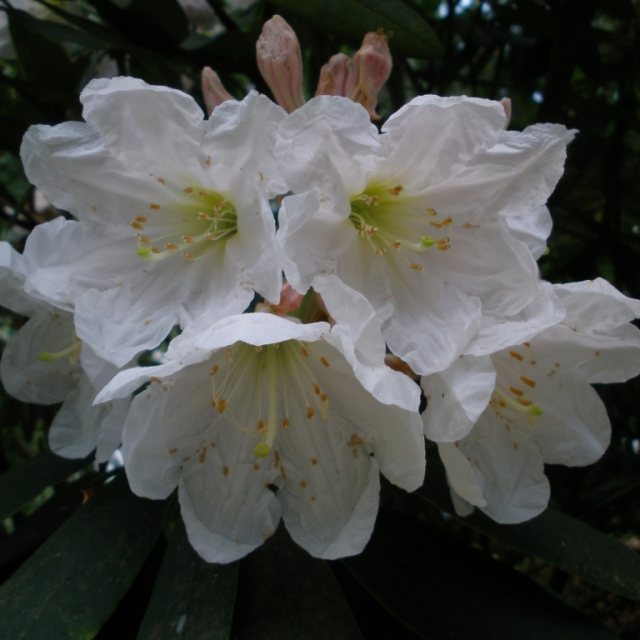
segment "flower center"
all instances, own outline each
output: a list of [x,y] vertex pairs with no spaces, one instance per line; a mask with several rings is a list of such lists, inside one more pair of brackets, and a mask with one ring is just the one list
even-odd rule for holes
[[384,255],[390,250],[409,250],[410,268],[421,271],[423,265],[414,261],[416,252],[421,253],[433,247],[441,251],[447,251],[451,246],[450,238],[446,236],[444,230],[453,223],[450,217],[443,219],[433,208],[425,207],[422,199],[403,195],[403,186],[399,184],[393,186],[383,183],[370,183],[363,192],[351,198],[351,212],[349,218],[359,237],[366,241],[376,254]]
[[157,260],[177,255],[188,261],[199,259],[215,248],[219,248],[238,231],[236,208],[224,194],[189,186],[183,190],[183,197],[177,202],[168,206],[150,202],[148,215],[137,215],[130,224],[136,233],[138,255],[142,258],[150,260]]
[[[312,371],[317,363],[329,367],[328,359],[315,353],[313,344],[290,340],[260,347],[239,343],[225,349],[223,357],[217,358],[210,371],[212,391],[211,402],[218,414],[226,413],[236,426],[255,435],[258,441],[253,452],[258,457],[266,457],[271,452],[278,430],[299,426],[299,422],[309,422],[318,413],[326,419],[329,399]],[[247,397],[246,389],[252,389],[251,398]]]

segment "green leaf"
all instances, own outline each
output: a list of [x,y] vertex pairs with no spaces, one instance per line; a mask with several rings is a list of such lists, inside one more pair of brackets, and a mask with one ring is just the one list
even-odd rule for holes
[[191,546],[187,538],[183,523],[179,519],[172,536],[148,607],[138,635],[138,640],[157,640],[177,636],[184,640],[196,640],[203,638],[210,640],[221,640],[229,638],[237,587],[238,563],[227,565],[210,564],[201,559]]
[[[539,558],[592,584],[616,594],[636,600],[640,600],[640,558],[636,553],[619,542],[584,523],[550,507],[544,512],[530,521],[514,525],[500,525],[478,511],[467,517],[459,518],[460,523],[490,536],[496,540],[523,553]],[[440,461],[431,457],[427,481],[419,491],[419,495],[438,507],[450,513],[454,513]]]
[[262,547],[245,558],[241,564],[239,586],[234,625],[235,638],[254,640],[358,640],[362,637],[339,585],[326,562],[313,558],[292,542],[282,526]]
[[380,513],[372,539],[364,553],[343,562],[362,586],[389,611],[421,637],[431,640],[453,640],[459,638],[497,638],[503,640],[613,640],[616,636],[596,622],[569,607],[523,575],[452,538],[407,519]]
[[35,511],[22,521],[18,522],[15,530],[3,540],[0,546],[0,567],[7,565],[37,546],[50,535],[81,505],[83,496],[81,485],[86,484],[87,477],[83,477],[80,481],[71,485],[65,485]]
[[32,33],[35,33],[44,37],[51,42],[65,42],[74,43],[87,48],[100,50],[105,48],[105,42],[88,32],[73,28],[65,24],[42,19],[36,19],[30,16],[28,27]]
[[132,495],[122,475],[105,486],[58,529],[0,588],[0,616],[5,637],[15,640],[74,640],[94,637],[128,589],[158,537],[166,508],[166,502],[143,500]]
[[160,50],[165,46],[173,47],[181,42],[188,36],[189,30],[186,15],[176,0],[154,0],[152,10],[147,0],[133,0],[123,6],[110,0],[89,0],[104,21],[108,22],[126,39],[131,41],[137,47],[143,46],[156,50]]
[[[95,21],[67,11],[55,4],[41,0],[35,0],[46,6],[49,10],[63,18],[67,23],[72,24],[79,28],[82,32],[93,36],[107,45],[124,48],[132,47],[133,45],[127,38],[102,24]],[[107,0],[87,0],[93,4],[104,3],[113,7]],[[100,7],[95,7],[98,12]]]
[[427,21],[417,12],[401,0],[313,0],[302,2],[295,0],[274,0],[274,4],[283,8],[313,25],[318,29],[359,43],[367,32],[383,29],[389,39],[389,43],[392,54],[420,58],[429,58],[442,54],[442,47],[435,33]]
[[125,11],[128,16],[155,39],[159,36],[176,45],[183,41],[189,35],[189,27],[186,15],[177,0],[154,0],[151,11],[148,0],[133,0]]
[[70,475],[88,466],[93,457],[80,460],[71,460],[60,457],[49,451],[45,451],[0,475],[0,521],[9,517],[48,487],[67,479]]

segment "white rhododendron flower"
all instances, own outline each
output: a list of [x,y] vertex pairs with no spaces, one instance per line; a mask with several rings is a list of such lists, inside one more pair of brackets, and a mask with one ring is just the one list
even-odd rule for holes
[[[315,556],[330,559],[359,553],[370,537],[378,509],[379,471],[401,488],[412,491],[423,483],[425,458],[422,430],[417,408],[419,397],[417,385],[403,375],[372,361],[379,352],[378,344],[366,345],[374,334],[354,336],[348,327],[320,322],[305,324],[269,313],[258,312],[225,318],[202,333],[183,334],[170,345],[165,365],[127,370],[119,374],[100,394],[98,400],[126,396],[147,380],[151,384],[134,398],[125,427],[123,445],[125,467],[131,486],[138,495],[163,499],[178,486],[182,513],[192,545],[207,561],[228,562],[246,555],[273,534],[281,517],[294,540]],[[390,390],[394,391],[392,405],[383,396]]]
[[[460,498],[456,502],[463,512],[473,504],[499,522],[514,523],[530,519],[545,509],[549,498],[549,485],[544,473],[544,463],[578,466],[594,463],[609,445],[611,428],[604,405],[591,385],[595,383],[621,382],[640,374],[640,331],[629,322],[640,315],[640,301],[627,298],[606,282],[599,280],[554,286],[554,292],[566,311],[564,320],[519,343],[507,347],[489,356],[464,356],[447,372],[424,378],[423,385],[429,402],[433,405],[434,415],[424,414],[425,433],[437,442],[452,490]],[[439,434],[434,423],[435,415],[446,425]],[[490,385],[491,370],[487,366],[487,359],[492,366],[495,384]]]
[[379,135],[363,108],[338,96],[320,96],[291,114],[280,126],[277,154],[284,177],[294,194],[285,198],[281,211],[279,237],[285,256],[284,272],[293,286],[304,292],[319,274],[332,273],[371,301],[384,325],[384,336],[391,351],[405,360],[416,372],[424,374],[446,369],[479,328],[482,315],[509,316],[525,308],[537,296],[538,274],[535,258],[540,254],[550,228],[545,203],[562,172],[566,146],[573,134],[560,125],[537,125],[522,132],[505,131],[506,118],[502,104],[481,99],[420,96],[389,118]]
[[0,364],[0,378],[7,393],[23,402],[48,405],[62,403],[49,429],[49,443],[52,450],[62,456],[70,458],[85,457],[95,450],[98,462],[106,461],[120,444],[123,425],[130,399],[124,398],[99,406],[93,406],[96,394],[118,371],[116,367],[98,357],[76,337],[72,314],[26,295],[22,287],[26,274],[25,260],[3,241],[0,245],[0,298],[2,305],[30,319],[12,336],[4,347]]
[[255,290],[269,300],[277,300],[282,277],[275,247],[275,225],[268,198],[285,189],[274,172],[271,157],[272,140],[284,111],[253,91],[242,102],[228,101],[208,121],[192,97],[173,89],[151,86],[130,77],[91,81],[81,95],[86,122],[31,127],[24,138],[21,153],[27,175],[54,205],[73,214],[79,221],[57,220],[38,226],[30,236],[24,253],[27,259],[37,256],[38,268],[30,271],[27,289],[61,307],[63,300],[73,298],[77,335],[102,357],[122,366],[137,353],[160,343],[176,323],[185,326],[200,315],[242,312],[251,301]]

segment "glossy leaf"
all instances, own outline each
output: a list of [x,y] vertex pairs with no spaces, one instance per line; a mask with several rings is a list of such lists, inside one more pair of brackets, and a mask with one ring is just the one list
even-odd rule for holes
[[343,595],[339,585],[326,562],[312,558],[292,541],[281,527],[278,532],[261,547],[241,561],[239,589],[235,616],[234,637],[240,640],[318,640],[361,640],[360,632]]
[[114,609],[129,587],[158,537],[167,503],[141,499],[132,495],[122,475],[104,487],[84,506],[65,522],[0,588],[0,616],[5,637],[15,640],[61,640],[93,637]]
[[366,32],[383,29],[389,39],[389,43],[392,54],[421,58],[428,58],[441,54],[441,46],[434,31],[423,17],[406,3],[399,0],[313,0],[302,2],[295,0],[274,0],[274,4],[303,19],[322,31],[333,34],[359,44]]
[[[529,521],[514,525],[500,525],[478,511],[467,517],[458,519],[462,524],[473,528],[516,550],[541,559],[603,589],[634,599],[640,599],[640,558],[636,553],[619,542],[585,523],[549,507],[539,516]],[[450,513],[454,513],[440,461],[430,456],[428,479],[418,494],[438,507]]]
[[237,588],[238,564],[224,565],[209,564],[200,558],[190,545],[180,518],[170,540],[153,593],[138,635],[138,640],[157,640],[177,636],[184,640],[198,640],[202,638],[209,640],[229,639]]
[[420,636],[429,640],[452,640],[458,638],[499,638],[505,640],[613,640],[616,636],[600,625],[569,607],[521,574],[452,538],[404,518],[381,514],[371,541],[363,554],[344,561],[345,565],[367,591],[402,622]]
[[75,73],[74,66],[61,45],[43,36],[33,25],[39,21],[26,12],[17,10],[9,10],[7,14],[12,42],[22,69],[27,79],[39,87],[54,88],[65,90],[70,90],[74,84]]
[[88,466],[92,458],[72,460],[60,457],[49,451],[45,451],[0,475],[0,520],[5,520],[48,487],[65,480],[72,474]]

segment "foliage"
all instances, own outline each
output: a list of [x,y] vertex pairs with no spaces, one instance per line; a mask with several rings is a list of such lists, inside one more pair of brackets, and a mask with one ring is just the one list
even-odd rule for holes
[[[640,483],[640,382],[603,391],[614,427],[612,446],[601,462],[586,470],[550,469],[555,505],[530,523],[500,527],[483,516],[455,517],[437,460],[429,460],[426,486],[414,497],[385,486],[382,511],[372,541],[363,555],[335,564],[312,559],[280,534],[242,562],[227,566],[205,565],[188,546],[173,500],[159,504],[132,497],[120,472],[85,461],[64,461],[41,449],[44,431],[53,414],[49,407],[26,407],[1,396],[0,515],[5,521],[0,538],[0,615],[11,638],[270,638],[462,638],[594,638],[635,637],[640,625],[630,600],[640,600],[640,558],[629,547],[640,547],[640,504],[635,499]],[[638,7],[633,0],[490,0],[330,0],[256,2],[247,8],[211,0],[220,28],[206,33],[191,27],[176,0],[82,0],[80,12],[41,0],[52,11],[46,20],[5,6],[17,59],[0,61],[0,232],[19,247],[29,229],[55,214],[39,202],[23,177],[17,153],[27,126],[80,118],[79,91],[104,68],[190,91],[200,102],[199,73],[204,64],[215,68],[230,91],[240,98],[251,84],[266,92],[256,68],[254,46],[263,21],[277,11],[296,29],[303,47],[308,95],[312,95],[321,65],[337,50],[354,51],[367,30],[385,29],[394,55],[394,71],[378,109],[384,117],[417,93],[467,94],[493,98],[511,97],[514,129],[539,121],[560,122],[581,131],[570,148],[566,172],[550,204],[556,227],[541,265],[544,275],[555,282],[604,276],[629,296],[640,297],[640,186],[636,176],[640,167]],[[1,336],[6,339],[17,321],[6,315]]]

